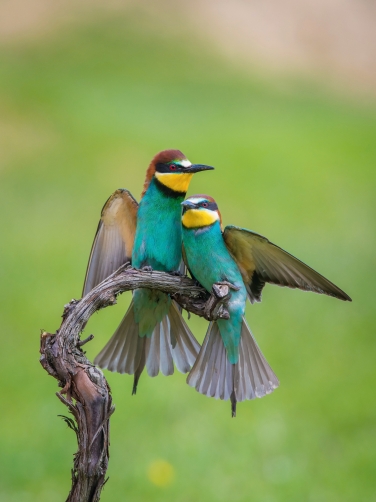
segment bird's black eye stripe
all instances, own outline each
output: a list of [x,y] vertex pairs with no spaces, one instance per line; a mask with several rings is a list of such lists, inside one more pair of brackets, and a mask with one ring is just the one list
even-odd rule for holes
[[216,202],[206,201],[204,201],[200,203],[199,206],[213,211],[218,210],[218,206],[217,206]]
[[[181,166],[178,165],[173,163],[159,163],[157,164],[156,165],[156,171],[160,173],[171,173],[172,171],[179,172],[182,170]],[[173,166],[173,168],[170,167]]]

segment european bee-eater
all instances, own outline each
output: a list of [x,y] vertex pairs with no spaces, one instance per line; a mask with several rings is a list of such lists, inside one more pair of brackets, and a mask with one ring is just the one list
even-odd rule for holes
[[264,357],[251,333],[244,316],[247,296],[252,303],[261,301],[261,294],[266,282],[279,285],[326,294],[344,300],[352,301],[349,296],[324,277],[262,236],[251,231],[230,225],[222,230],[221,216],[216,203],[212,197],[205,195],[195,195],[183,202],[182,226],[183,230],[183,246],[186,264],[192,275],[210,292],[214,283],[225,281],[232,283],[238,290],[232,291],[228,306],[230,320],[221,319],[210,323],[206,336],[198,357],[187,379],[187,383],[204,395],[232,401],[232,416],[236,415],[236,402],[263,396],[271,392],[279,385],[279,381]]
[[[165,150],[154,156],[147,171],[144,187],[139,205],[127,190],[121,189],[113,193],[104,206],[90,255],[84,286],[83,295],[87,293],[124,263],[130,261],[135,268],[148,268],[168,272],[177,272],[182,262],[181,203],[184,199],[192,177],[195,172],[213,169],[213,167],[199,164],[193,164],[178,150]],[[145,366],[150,376],[156,376],[160,370],[165,375],[171,375],[174,371],[174,361],[179,371],[185,373],[190,370],[197,356],[200,346],[184,321],[176,304],[168,295],[156,290],[138,289],[134,291],[131,305],[113,336],[95,359],[95,363],[104,368],[121,373],[134,374],[133,394],[136,392],[138,380]]]

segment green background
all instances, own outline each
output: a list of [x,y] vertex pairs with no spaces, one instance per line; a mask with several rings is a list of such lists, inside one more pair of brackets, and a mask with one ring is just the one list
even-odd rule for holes
[[[38,361],[40,327],[51,332],[58,328],[64,303],[80,296],[88,256],[103,202],[117,188],[126,187],[139,199],[146,168],[154,154],[165,148],[180,148],[192,162],[212,164],[217,170],[195,176],[188,194],[205,192],[217,198],[225,224],[235,224],[259,232],[321,272],[352,296],[352,304],[309,293],[266,286],[262,303],[248,308],[246,317],[262,350],[281,381],[280,388],[264,399],[240,403],[237,418],[231,420],[229,403],[203,397],[185,384],[185,375],[141,379],[137,396],[131,396],[132,377],[106,373],[117,409],[111,420],[111,458],[102,501],[276,501],[342,502],[376,501],[374,476],[376,427],[375,383],[375,222],[376,106],[331,93],[316,83],[261,78],[223,59],[199,36],[193,38],[184,23],[164,29],[145,14],[128,12],[126,17],[118,14],[76,24],[41,39],[3,44],[0,48],[0,113],[1,325],[0,502],[62,501],[68,493],[75,436],[57,415],[67,413],[54,394],[58,389],[55,381],[43,371]],[[124,294],[118,305],[95,314],[84,333],[96,336],[86,348],[92,360],[119,323],[130,297]],[[169,463],[156,484],[148,473],[159,459]],[[206,322],[191,318],[190,325],[199,340],[204,338]]]

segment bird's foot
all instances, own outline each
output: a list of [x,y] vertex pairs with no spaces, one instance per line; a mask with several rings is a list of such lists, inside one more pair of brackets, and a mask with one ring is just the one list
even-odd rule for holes
[[142,266],[141,270],[147,272],[152,272],[153,270],[151,266],[147,266],[147,265],[143,267]]
[[185,275],[178,270],[174,270],[176,271],[172,271],[171,274],[171,275],[179,277],[183,277]]

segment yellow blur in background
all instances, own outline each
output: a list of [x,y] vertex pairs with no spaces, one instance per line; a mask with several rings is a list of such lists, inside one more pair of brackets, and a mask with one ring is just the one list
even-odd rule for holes
[[160,487],[164,487],[170,485],[173,481],[175,475],[173,466],[168,462],[164,460],[161,459],[153,461],[149,466],[148,471],[148,477],[151,482],[155,485]]
[[[206,398],[187,386],[183,374],[151,379],[143,374],[136,397],[131,395],[132,377],[106,372],[117,410],[111,418],[111,458],[102,501],[152,501],[365,502],[376,500],[374,475],[376,406],[373,396],[376,371],[375,311],[376,113],[375,7],[371,2],[346,0],[318,1],[211,1],[173,2],[12,0],[0,2],[0,221],[1,225],[0,272],[0,370],[2,405],[0,416],[0,502],[59,502],[68,495],[75,436],[58,416],[66,411],[54,395],[58,386],[38,365],[39,329],[55,332],[65,303],[80,296],[90,249],[104,201],[116,188],[128,188],[139,201],[146,168],[154,154],[166,148],[180,148],[192,162],[208,163],[217,169],[193,179],[188,195],[205,192],[216,198],[225,224],[235,224],[261,233],[330,279],[354,298],[351,304],[318,295],[266,285],[262,303],[248,307],[246,320],[282,385],[271,396],[238,404],[237,419],[231,419],[229,403]],[[116,305],[92,317],[83,336],[96,335],[86,350],[91,361],[113,333],[124,313],[131,295],[124,295]],[[201,342],[208,324],[193,317],[188,324]]]

